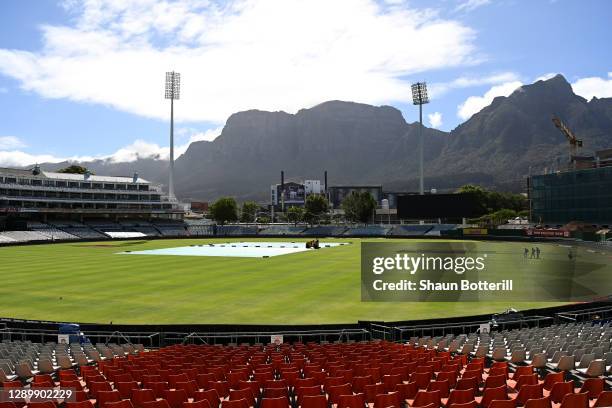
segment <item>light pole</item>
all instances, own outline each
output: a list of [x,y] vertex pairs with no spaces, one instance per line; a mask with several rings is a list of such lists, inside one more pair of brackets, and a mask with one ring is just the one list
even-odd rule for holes
[[170,147],[169,170],[169,178],[168,191],[169,199],[173,201],[175,200],[174,183],[174,137],[173,132],[174,128],[173,111],[173,101],[180,99],[180,73],[172,71],[173,72],[166,72],[165,91],[165,99],[170,99],[171,103],[170,116]]
[[413,104],[415,105],[419,105],[419,120],[420,124],[419,131],[419,166],[420,182],[419,191],[420,195],[424,195],[424,178],[423,167],[424,167],[423,160],[424,162],[423,155],[424,144],[423,137],[423,126],[422,109],[422,105],[429,103],[429,99],[427,93],[427,88],[425,82],[417,82],[411,86],[412,90]]

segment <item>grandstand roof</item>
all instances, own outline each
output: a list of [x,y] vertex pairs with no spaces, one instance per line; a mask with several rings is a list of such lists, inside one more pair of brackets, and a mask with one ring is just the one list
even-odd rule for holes
[[75,180],[82,181],[114,182],[129,183],[136,183],[147,184],[150,182],[140,177],[139,177],[134,181],[133,177],[108,176],[90,175],[85,179],[85,174],[75,174],[65,173],[49,172],[43,171],[41,174],[48,178],[55,179]]
[[42,171],[39,174],[35,175],[31,169],[26,169],[6,168],[0,167],[0,175],[6,175],[30,177],[34,176],[44,178],[60,180],[83,181],[99,182],[122,183],[151,184],[150,182],[140,177],[134,180],[134,177],[110,176],[104,176],[89,174],[86,179],[84,174],[77,174]]

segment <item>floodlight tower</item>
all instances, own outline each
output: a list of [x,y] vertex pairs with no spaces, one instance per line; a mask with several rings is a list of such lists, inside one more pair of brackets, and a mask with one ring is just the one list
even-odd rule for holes
[[424,166],[423,161],[423,147],[424,143],[423,138],[423,128],[422,105],[429,103],[429,98],[427,94],[427,88],[425,82],[418,82],[411,85],[412,90],[413,104],[415,105],[419,105],[419,120],[420,124],[419,131],[419,163],[420,185],[419,191],[420,195],[424,195],[424,175],[423,170]]
[[174,189],[174,137],[173,133],[174,128],[173,111],[173,101],[180,99],[180,73],[172,71],[173,72],[166,72],[165,89],[165,99],[170,99],[171,103],[170,116],[170,147],[169,170],[169,175],[168,194],[170,200],[176,200]]

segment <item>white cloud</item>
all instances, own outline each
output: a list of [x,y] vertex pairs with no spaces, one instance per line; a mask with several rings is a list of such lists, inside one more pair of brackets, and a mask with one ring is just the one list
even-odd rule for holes
[[483,85],[493,85],[520,80],[518,74],[511,72],[503,72],[490,75],[477,77],[467,76],[460,77],[448,82],[433,83],[428,86],[429,95],[433,98],[438,98],[451,90]]
[[431,114],[428,114],[428,119],[431,127],[433,128],[437,128],[441,127],[443,123],[442,118],[442,114],[439,112],[435,112]]
[[489,0],[464,0],[460,2],[460,3],[455,9],[455,11],[459,11],[468,12],[480,7],[486,5],[490,4],[492,2]]
[[25,143],[18,138],[14,136],[0,136],[0,150],[4,150],[21,148],[26,146]]
[[464,102],[458,106],[457,116],[465,121],[475,114],[485,107],[491,104],[494,98],[500,96],[508,96],[523,84],[519,81],[512,81],[491,87],[483,96],[469,96]]
[[45,97],[108,105],[120,110],[151,118],[167,119],[169,102],[163,99],[164,72],[173,69],[182,73],[182,95],[175,107],[177,121],[209,121],[220,125],[232,113],[245,109],[282,110],[290,112],[328,100],[336,99],[378,104],[408,101],[411,94],[408,76],[434,69],[475,64],[479,57],[474,45],[475,32],[460,22],[441,18],[434,9],[418,10],[399,5],[388,7],[373,0],[235,0],[224,4],[199,0],[156,1],[70,0],[63,5],[74,15],[71,26],[42,26],[43,48],[36,52],[0,48],[0,72],[19,81],[22,88]]
[[533,82],[541,81],[539,80],[545,81],[550,79],[557,75],[557,73],[551,72],[552,73],[547,73],[540,76],[536,78],[537,79]]
[[[25,166],[44,162],[54,163],[66,161],[80,161],[107,160],[113,162],[131,162],[139,159],[144,159],[153,158],[165,160],[169,159],[169,146],[162,146],[139,139],[130,144],[119,149],[110,155],[90,156],[76,156],[66,157],[47,154],[31,154],[17,149],[27,146],[15,137],[10,136],[8,137],[0,137],[0,166]],[[177,137],[177,141],[175,145],[175,158],[177,158],[185,152],[191,143],[204,140],[211,141],[215,139],[221,133],[222,127],[201,131],[191,128],[180,128],[176,130]]]
[[576,94],[581,96],[588,100],[592,99],[594,97],[603,98],[612,97],[612,72],[608,72],[608,78],[592,77],[581,78],[572,84],[573,89]]

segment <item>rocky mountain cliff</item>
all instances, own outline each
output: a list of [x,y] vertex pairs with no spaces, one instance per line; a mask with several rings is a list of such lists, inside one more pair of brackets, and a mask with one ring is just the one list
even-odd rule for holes
[[[418,123],[406,123],[399,110],[389,106],[373,106],[350,102],[330,101],[293,114],[252,110],[233,114],[227,121],[220,136],[213,141],[194,142],[176,162],[176,189],[180,198],[211,200],[223,195],[233,195],[239,200],[250,199],[267,200],[270,185],[279,181],[280,171],[284,169],[287,180],[322,179],[324,170],[328,171],[330,185],[347,184],[382,184],[386,190],[413,191],[418,188]],[[424,127],[426,188],[453,189],[465,183],[477,183],[492,188],[520,191],[524,189],[526,175],[567,163],[568,146],[564,137],[552,124],[551,117],[556,114],[583,140],[585,153],[612,146],[612,98],[587,100],[574,94],[570,85],[560,74],[550,79],[523,86],[507,97],[498,97],[489,105],[449,133]],[[167,161],[148,159],[129,163],[115,163],[100,161],[82,164],[101,174],[129,175],[136,171],[144,177],[162,184],[167,183]]]

